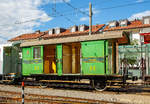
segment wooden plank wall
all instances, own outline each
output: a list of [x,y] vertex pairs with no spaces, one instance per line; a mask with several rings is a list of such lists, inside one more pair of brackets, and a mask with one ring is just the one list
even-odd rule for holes
[[63,45],[63,74],[73,73],[72,72],[72,49],[70,45]]
[[80,73],[80,45],[75,43],[71,43],[73,44],[64,44],[63,47],[63,74],[73,74]]

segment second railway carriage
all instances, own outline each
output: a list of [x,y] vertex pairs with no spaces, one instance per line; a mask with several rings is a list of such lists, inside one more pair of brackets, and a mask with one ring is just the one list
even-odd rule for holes
[[21,76],[21,59],[19,57],[20,50],[19,46],[20,46],[19,44],[21,43],[14,42],[16,43],[11,43],[1,44],[0,47],[0,79],[3,81],[7,81],[11,79],[17,78]]
[[36,78],[36,80],[42,80],[40,79],[49,80],[77,80],[88,79],[95,88],[104,88],[106,85],[107,81],[117,79],[123,81],[123,77],[122,75],[118,75],[117,64],[117,48],[118,44],[128,43],[128,33],[122,32],[110,33],[88,35],[82,36],[54,38],[46,40],[40,40],[32,42],[25,42],[21,44],[22,50],[22,76],[25,77],[29,77]]

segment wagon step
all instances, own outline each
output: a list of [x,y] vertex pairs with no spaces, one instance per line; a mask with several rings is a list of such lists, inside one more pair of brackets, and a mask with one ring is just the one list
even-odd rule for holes
[[121,86],[107,86],[107,88],[121,88]]
[[122,83],[124,81],[120,80],[107,80],[107,82],[113,82],[120,83],[118,82]]
[[89,83],[89,81],[71,81],[65,80],[67,81],[63,80],[40,80],[40,82],[54,82],[58,83],[56,82],[60,83],[58,82],[63,83]]
[[4,82],[11,82],[13,80],[1,80]]

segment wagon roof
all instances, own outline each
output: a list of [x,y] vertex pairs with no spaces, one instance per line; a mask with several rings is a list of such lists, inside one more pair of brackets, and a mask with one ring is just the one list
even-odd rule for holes
[[[84,35],[69,37],[62,37],[64,38],[60,37],[56,38],[51,38],[46,40],[42,39],[44,40],[39,40],[24,42],[21,44],[21,47],[33,46],[40,45],[54,44],[67,43],[79,42],[86,41],[98,40],[111,39],[116,39],[116,41],[118,40],[119,42],[119,39],[123,39],[123,41],[125,37],[125,41],[127,40],[127,41],[126,44],[128,41],[128,39],[126,39],[126,36],[124,35],[129,34],[128,32],[118,31],[113,31],[115,32],[110,32],[100,33],[89,35]],[[122,42],[121,44],[123,44]]]

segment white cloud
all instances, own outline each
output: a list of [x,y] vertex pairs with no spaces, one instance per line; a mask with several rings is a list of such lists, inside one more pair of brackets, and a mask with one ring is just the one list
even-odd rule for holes
[[138,1],[135,1],[139,3],[145,1],[143,0],[136,0]]
[[[92,11],[94,15],[100,13],[100,11],[95,8],[92,8]],[[89,17],[82,17],[81,16],[80,21],[85,21],[89,20]],[[86,12],[87,12],[88,15],[89,9],[90,8],[83,8],[85,9],[81,9],[81,11]]]
[[[25,33],[29,33],[34,31],[33,28],[33,27],[41,25],[44,21],[45,22],[52,20],[52,18],[47,15],[45,11],[44,11],[39,8],[42,4],[43,6],[43,1],[44,1],[48,3],[49,2],[53,0],[0,0],[0,36],[0,43],[5,40],[19,35]],[[62,0],[58,0],[59,2]],[[1,38],[1,37],[5,37],[3,38]],[[19,24],[14,24],[17,23]],[[20,24],[21,23],[23,24]]]
[[97,14],[101,12],[95,8],[93,8],[93,14]]
[[0,38],[0,44],[6,43],[6,39]]
[[86,21],[90,18],[88,17],[82,17],[81,16],[80,21]]
[[140,19],[144,16],[150,16],[150,10],[148,10],[146,11],[134,14],[130,17],[128,18],[129,20]]
[[70,0],[43,0],[44,5],[46,3],[63,3],[65,1],[66,2],[70,2]]
[[[97,8],[92,8],[92,10],[93,14],[97,14],[100,13],[100,10],[95,9]],[[83,8],[85,9],[82,9],[80,10],[88,13],[89,12],[89,8]]]

